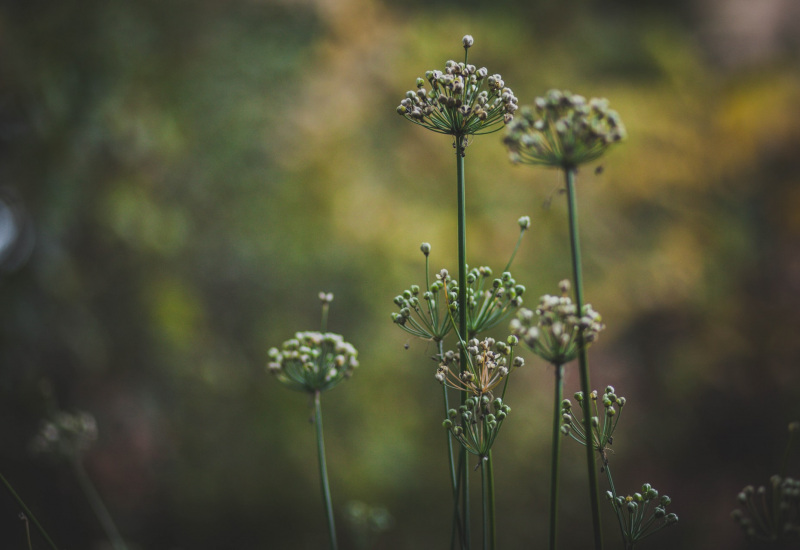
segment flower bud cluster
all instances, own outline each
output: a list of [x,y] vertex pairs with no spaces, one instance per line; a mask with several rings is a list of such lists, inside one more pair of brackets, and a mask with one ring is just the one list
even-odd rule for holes
[[442,341],[452,327],[452,322],[447,308],[452,300],[457,300],[458,290],[458,283],[450,277],[449,272],[443,268],[437,275],[433,282],[428,282],[428,257],[430,253],[430,244],[422,243],[421,249],[426,258],[426,284],[427,290],[420,295],[422,289],[417,285],[413,285],[402,293],[394,298],[394,302],[400,311],[392,313],[392,319],[400,328],[417,337],[436,342]]
[[731,515],[734,520],[741,528],[748,539],[775,542],[793,541],[796,545],[800,539],[800,480],[775,475],[771,477],[768,485],[759,487],[747,486],[738,494],[738,500],[741,507],[733,511]]
[[671,502],[671,498],[665,495],[659,497],[659,492],[647,482],[642,487],[641,491],[627,496],[616,496],[609,490],[606,494],[614,509],[619,519],[622,532],[627,547],[632,547],[638,542],[667,526],[673,525],[678,522],[678,516],[673,513],[667,513],[666,508]]
[[[498,325],[522,305],[525,287],[517,283],[509,271],[503,272],[500,278],[492,278],[493,272],[487,265],[471,269],[467,276],[467,305],[468,309],[467,322],[469,336],[475,336]],[[457,292],[455,298],[450,305],[455,314],[455,318],[459,319]]]
[[461,444],[466,451],[479,457],[483,460],[486,459],[505,419],[510,412],[510,408],[500,397],[492,399],[489,395],[469,397],[461,407],[448,410],[448,418],[444,420],[443,425]]
[[497,342],[492,338],[487,338],[481,341],[472,338],[467,345],[467,355],[468,363],[464,369],[460,369],[459,355],[451,351],[445,353],[435,375],[436,380],[449,387],[480,397],[488,394],[509,375],[509,365],[520,368],[524,363],[521,357],[513,357],[513,348],[517,343],[516,337],[510,336],[506,342]]
[[[597,403],[599,393],[595,390],[590,393],[589,399],[585,399],[583,392],[577,392],[573,395],[581,407],[583,415],[592,414],[591,419],[592,431],[590,435],[592,447],[603,457],[604,464],[607,463],[606,452],[613,442],[613,434],[620,417],[620,413],[626,402],[626,398],[616,395],[614,387],[608,385],[605,392],[600,400],[604,408],[601,421]],[[564,399],[561,406],[562,414],[562,423],[561,430],[563,434],[570,437],[583,445],[587,445],[587,436],[583,422],[576,417],[573,411],[572,402],[568,399]]]
[[541,297],[539,305],[535,311],[523,308],[515,319],[511,321],[510,331],[517,336],[536,354],[548,362],[558,366],[563,365],[575,359],[580,349],[581,337],[587,346],[596,340],[599,334],[605,327],[599,314],[593,310],[590,304],[584,305],[582,315],[578,316],[576,307],[568,295],[570,286],[569,281],[565,280],[559,284],[562,291],[562,296],[545,295]]
[[533,107],[526,107],[521,110],[521,115],[508,125],[504,141],[514,162],[565,168],[572,168],[599,158],[609,146],[626,138],[626,131],[616,111],[609,109],[607,100],[594,98],[588,101],[583,97],[567,91],[551,90],[543,97],[536,98]]
[[396,111],[409,120],[435,132],[460,137],[494,132],[512,120],[514,112],[518,109],[517,99],[499,74],[489,75],[487,68],[478,68],[474,65],[448,60],[443,71],[435,70],[427,71],[424,78],[417,78],[416,90],[408,91]]
[[38,433],[34,438],[31,446],[34,453],[49,454],[72,460],[77,460],[94,444],[98,436],[97,424],[95,418],[88,412],[77,412],[73,414],[62,411],[57,411],[52,419],[43,422]]
[[298,332],[293,339],[285,341],[280,349],[272,347],[268,352],[270,361],[267,365],[268,370],[282,383],[291,389],[311,393],[322,392],[333,388],[343,380],[350,377],[359,365],[357,358],[357,350],[340,335],[328,332]]

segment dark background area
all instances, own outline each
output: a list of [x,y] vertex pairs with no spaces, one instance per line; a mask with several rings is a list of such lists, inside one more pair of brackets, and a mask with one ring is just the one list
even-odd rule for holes
[[[730,515],[742,486],[764,484],[780,467],[789,421],[800,419],[800,121],[800,5],[791,0],[604,1],[384,2],[369,0],[85,1],[71,3],[7,2],[0,6],[0,447],[0,469],[63,549],[108,549],[103,533],[68,466],[31,453],[31,441],[53,410],[88,411],[98,420],[99,439],[85,457],[85,465],[131,549],[324,548],[326,542],[308,397],[284,390],[266,371],[267,351],[300,330],[319,329],[318,291],[334,292],[329,327],[359,348],[361,365],[354,378],[323,397],[329,469],[343,548],[355,548],[356,530],[346,521],[346,503],[358,501],[389,510],[394,522],[373,548],[445,548],[450,537],[449,492],[433,346],[410,338],[391,323],[394,295],[424,279],[420,242],[432,243],[432,269],[455,269],[455,173],[450,139],[404,122],[394,109],[418,76],[462,55],[461,36],[474,35],[469,61],[501,75],[524,105],[553,87],[609,99],[627,126],[630,139],[604,157],[602,175],[587,166],[578,177],[587,297],[609,327],[590,351],[593,387],[612,385],[629,400],[614,440],[615,484],[628,494],[647,482],[671,496],[680,523],[641,546],[656,549],[746,548]],[[476,137],[466,153],[469,263],[501,270],[514,246],[520,215],[533,219],[512,269],[530,307],[570,274],[565,203],[558,172],[510,165],[498,135]],[[551,369],[525,351],[526,366],[515,374],[506,400],[513,408],[494,450],[500,548],[543,547],[547,532]],[[586,548],[591,538],[583,449],[564,442],[562,547]],[[16,502],[4,491],[0,495],[0,547],[26,549]],[[607,547],[619,547],[611,507],[604,510]],[[568,367],[567,394],[577,390],[577,370]],[[800,452],[794,453],[788,474],[800,477]]]

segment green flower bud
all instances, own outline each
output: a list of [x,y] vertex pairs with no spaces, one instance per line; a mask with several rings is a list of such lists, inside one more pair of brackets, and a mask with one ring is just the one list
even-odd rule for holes
[[447,419],[445,420],[444,420],[442,424],[443,428],[448,429],[452,428],[453,424],[453,423],[451,420]]
[[420,247],[420,248],[422,252],[425,256],[428,256],[431,250],[431,246],[428,242],[423,242]]
[[678,522],[678,517],[675,513],[671,513],[666,516],[666,521],[667,525],[669,525],[674,524]]
[[663,495],[660,500],[661,504],[666,507],[667,506],[671,503],[671,499],[669,496],[665,495]]
[[530,227],[531,221],[529,216],[523,216],[518,219],[518,223],[522,230],[526,230]]

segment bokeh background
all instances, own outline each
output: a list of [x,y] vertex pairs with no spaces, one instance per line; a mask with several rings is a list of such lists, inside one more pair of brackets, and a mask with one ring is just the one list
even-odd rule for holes
[[[789,421],[800,419],[800,6],[795,0],[418,1],[340,0],[87,0],[57,3],[33,0],[0,5],[0,468],[63,549],[107,549],[104,535],[69,466],[31,453],[31,439],[54,410],[87,411],[96,416],[100,437],[83,462],[131,549],[318,549],[326,546],[309,399],[284,389],[265,372],[266,351],[299,331],[319,328],[319,290],[335,293],[329,327],[358,347],[362,366],[352,379],[323,397],[329,465],[342,547],[358,548],[359,530],[345,512],[354,501],[388,511],[393,520],[371,549],[446,548],[450,523],[441,403],[430,344],[408,338],[390,320],[393,296],[424,278],[420,242],[432,243],[432,267],[455,269],[455,181],[451,142],[401,119],[394,109],[418,76],[464,54],[459,39],[468,32],[476,38],[469,61],[501,74],[524,105],[554,86],[608,99],[627,125],[630,139],[578,177],[587,296],[609,326],[591,352],[593,387],[613,384],[629,400],[614,441],[614,479],[621,492],[634,492],[645,481],[671,496],[681,523],[645,545],[654,549],[746,548],[729,514],[743,485],[762,484],[780,468]],[[533,218],[513,268],[531,306],[569,275],[565,203],[558,172],[510,165],[497,134],[476,138],[466,152],[469,263],[501,270],[514,246],[521,214]],[[547,478],[552,371],[526,351],[527,365],[515,374],[506,400],[514,409],[495,447],[499,545],[511,549],[543,546],[547,532]],[[563,483],[563,548],[587,548],[591,538],[583,450],[566,441]],[[0,490],[0,547],[26,549],[18,505]],[[618,547],[615,520],[605,509],[607,546]],[[800,475],[800,452],[794,453],[788,473]],[[568,368],[567,392],[577,390],[576,372]]]

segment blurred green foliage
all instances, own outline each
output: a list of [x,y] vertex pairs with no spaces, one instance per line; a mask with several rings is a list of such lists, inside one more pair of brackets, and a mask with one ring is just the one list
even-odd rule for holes
[[[669,492],[682,523],[648,548],[743,548],[740,533],[728,516],[740,488],[776,473],[788,421],[800,418],[800,340],[795,336],[800,295],[800,77],[797,48],[777,49],[757,62],[721,64],[711,53],[714,37],[696,3],[617,2],[383,3],[371,0],[333,2],[96,0],[53,4],[37,0],[0,6],[0,187],[36,237],[29,256],[0,274],[0,467],[63,548],[101,548],[102,535],[68,471],[30,456],[29,445],[41,419],[55,408],[93,412],[101,436],[86,465],[133,548],[320,548],[325,542],[308,399],[284,390],[265,373],[266,351],[298,331],[319,329],[318,290],[334,292],[329,327],[358,347],[362,365],[355,377],[323,399],[333,498],[341,514],[350,500],[388,509],[395,522],[377,548],[443,548],[450,533],[440,389],[434,380],[433,346],[410,340],[390,322],[393,295],[424,278],[420,242],[432,243],[432,269],[455,268],[455,182],[451,142],[401,120],[394,108],[418,76],[461,54],[461,35],[476,37],[469,61],[501,74],[524,105],[553,86],[609,99],[628,127],[630,139],[606,158],[602,176],[587,170],[578,177],[587,295],[609,327],[592,350],[594,387],[613,384],[629,398],[629,414],[619,426],[614,469],[621,492],[648,481]],[[557,172],[510,166],[498,136],[482,136],[467,148],[468,253],[472,263],[501,269],[513,247],[521,214],[533,219],[513,269],[530,305],[569,274],[564,201]],[[546,534],[546,471],[552,373],[530,356],[506,397],[515,412],[495,453],[500,546],[519,549],[543,541]],[[589,511],[579,449],[565,446],[564,547],[580,547]],[[0,497],[0,538],[4,547],[22,547],[23,533],[13,501]],[[354,536],[341,521],[344,547]],[[609,509],[607,539],[616,537]],[[569,371],[567,389],[577,386],[576,374]]]

